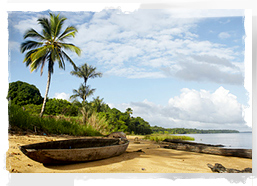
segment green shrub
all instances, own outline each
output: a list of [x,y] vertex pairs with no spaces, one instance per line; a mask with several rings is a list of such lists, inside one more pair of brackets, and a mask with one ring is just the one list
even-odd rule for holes
[[22,106],[20,105],[33,104],[40,104],[43,102],[43,98],[41,96],[39,89],[35,86],[22,81],[19,81],[15,82],[9,83],[9,88],[8,92],[7,99],[13,103]]
[[189,140],[193,141],[196,140],[192,137],[186,136],[182,136],[166,135],[158,135],[154,134],[152,135],[147,135],[143,138],[146,139],[147,139],[158,142],[158,141],[162,141],[166,139],[176,139],[185,140]]

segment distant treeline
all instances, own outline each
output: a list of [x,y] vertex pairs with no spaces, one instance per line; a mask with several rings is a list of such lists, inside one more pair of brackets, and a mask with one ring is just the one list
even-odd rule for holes
[[153,133],[166,134],[199,134],[216,133],[239,133],[239,131],[235,130],[207,130],[195,129],[179,128],[166,128],[155,126],[153,127],[151,127],[151,131],[152,129]]

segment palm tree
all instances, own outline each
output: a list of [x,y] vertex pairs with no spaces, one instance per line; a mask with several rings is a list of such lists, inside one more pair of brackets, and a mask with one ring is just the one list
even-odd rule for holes
[[60,68],[65,70],[65,61],[70,62],[75,69],[77,67],[72,60],[63,49],[74,52],[78,55],[80,55],[81,49],[70,43],[64,43],[65,39],[72,37],[74,37],[77,32],[76,28],[72,26],[68,26],[63,32],[61,32],[63,24],[66,19],[65,17],[62,17],[58,14],[57,16],[49,12],[50,18],[43,17],[38,19],[38,23],[42,26],[42,34],[38,33],[37,31],[31,28],[24,34],[24,39],[31,38],[35,40],[27,40],[21,44],[21,51],[23,54],[26,50],[25,58],[23,62],[26,63],[26,66],[29,66],[31,72],[38,69],[41,65],[41,74],[42,76],[44,66],[47,64],[48,66],[48,76],[46,90],[44,99],[40,115],[42,117],[45,108],[46,100],[50,86],[51,74],[53,74],[54,68],[54,63],[58,62]]
[[88,66],[86,62],[85,64],[79,67],[74,68],[74,71],[71,71],[71,74],[84,79],[84,86],[88,85],[87,84],[87,80],[90,78],[102,77],[102,73],[100,72],[96,72],[96,67],[90,66],[92,65]]
[[103,103],[103,97],[101,100],[98,95],[97,98],[93,98],[92,106],[95,112],[99,112],[103,110],[102,108],[104,104]]
[[75,93],[71,96],[70,97],[71,99],[75,99],[75,98],[79,97],[83,100],[82,103],[85,103],[86,102],[86,98],[89,96],[93,95],[93,94],[95,90],[96,89],[90,89],[90,88],[89,84],[88,86],[84,86],[82,83],[78,90],[74,89],[73,88],[73,93]]
[[89,106],[86,101],[86,98],[89,96],[93,95],[93,94],[95,90],[96,89],[90,89],[90,88],[89,84],[88,86],[84,86],[82,83],[78,90],[74,89],[73,92],[74,94],[71,96],[69,97],[72,99],[77,99],[75,98],[79,97],[83,100],[82,103],[81,112],[83,116],[83,124],[86,125],[86,123],[88,115],[87,110],[88,110],[88,106]]

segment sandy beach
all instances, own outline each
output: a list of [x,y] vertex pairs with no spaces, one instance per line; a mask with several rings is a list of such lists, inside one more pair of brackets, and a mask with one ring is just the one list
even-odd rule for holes
[[54,166],[45,166],[42,164],[34,161],[30,159],[21,152],[18,147],[20,145],[42,142],[76,138],[69,136],[55,136],[33,135],[19,135],[9,134],[9,148],[6,154],[6,169],[11,173],[213,173],[207,166],[208,163],[212,164],[219,163],[228,168],[232,168],[241,170],[248,167],[252,168],[252,159],[233,157],[229,157],[183,151],[161,148],[157,142],[143,140],[138,135],[140,143],[134,143],[135,136],[126,136],[131,141],[125,153],[121,155],[107,159],[96,161],[75,164]]

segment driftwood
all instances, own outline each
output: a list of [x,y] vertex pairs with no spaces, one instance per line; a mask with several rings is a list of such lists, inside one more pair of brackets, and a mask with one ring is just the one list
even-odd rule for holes
[[210,154],[226,156],[230,156],[246,158],[252,158],[252,150],[250,149],[237,149],[221,148],[225,146],[219,145],[214,145],[199,143],[190,142],[186,141],[178,140],[165,139],[162,143],[161,146],[164,148],[174,149],[178,150],[187,151],[193,152]]
[[252,168],[246,168],[242,170],[239,170],[230,168],[226,168],[221,164],[217,163],[216,162],[214,166],[210,164],[207,164],[207,166],[213,171],[211,172],[226,173],[252,173]]

